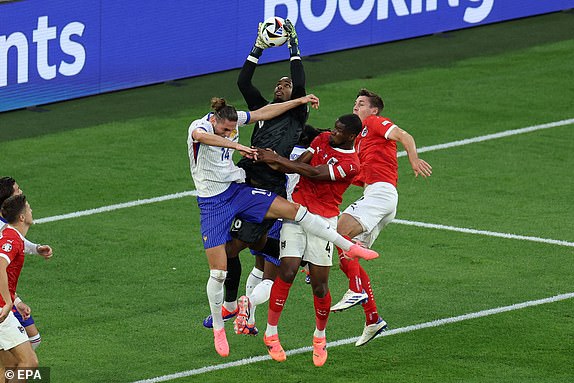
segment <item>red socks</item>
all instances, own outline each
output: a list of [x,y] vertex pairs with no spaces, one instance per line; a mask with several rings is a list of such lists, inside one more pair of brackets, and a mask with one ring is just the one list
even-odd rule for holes
[[[346,275],[349,280],[349,289],[355,292],[361,293],[363,289],[361,280],[360,275],[360,270],[359,259],[351,259],[347,258],[343,255],[343,251],[337,247],[338,254],[340,262],[340,268]],[[348,236],[343,237],[349,240],[351,239]]]
[[288,283],[284,281],[277,275],[274,282],[272,287],[269,301],[268,322],[270,325],[277,326],[280,317],[289,293],[292,284]]
[[376,323],[378,321],[379,317],[375,300],[371,286],[371,282],[369,276],[361,266],[359,266],[360,270],[360,277],[362,281],[364,289],[368,296],[367,302],[362,305],[365,313],[366,319],[366,324],[368,325]]
[[323,331],[326,327],[330,311],[331,301],[331,295],[329,291],[325,297],[321,298],[314,296],[314,303],[316,319],[316,329]]

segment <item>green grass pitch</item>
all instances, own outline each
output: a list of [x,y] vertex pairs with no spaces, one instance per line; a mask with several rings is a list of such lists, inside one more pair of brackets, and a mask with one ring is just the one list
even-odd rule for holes
[[[200,324],[209,311],[205,291],[208,269],[199,234],[199,215],[195,197],[186,197],[36,225],[28,233],[30,240],[52,244],[55,255],[50,262],[29,255],[20,280],[19,292],[31,307],[44,341],[37,352],[42,366],[51,367],[52,382],[132,382],[208,367],[205,372],[173,380],[177,382],[407,382],[568,382],[574,375],[574,301],[569,299],[379,338],[360,349],[349,343],[330,347],[328,363],[319,370],[312,363],[310,352],[296,353],[281,364],[268,360],[223,368],[217,366],[267,354],[261,337],[235,336],[227,324],[231,355],[222,360],[213,349],[212,334]],[[574,118],[574,15],[564,12],[354,50],[304,58],[309,91],[321,97],[321,110],[311,112],[310,124],[329,129],[337,116],[350,112],[357,90],[363,86],[381,93],[386,103],[385,114],[414,136],[420,148],[515,129]],[[44,106],[49,112],[14,111],[0,114],[0,174],[16,177],[29,199],[38,219],[193,190],[185,144],[188,124],[208,111],[210,96],[223,96],[241,109],[245,106],[235,85],[237,70],[177,81],[182,86],[158,85]],[[364,265],[372,277],[379,310],[393,329],[574,292],[574,248],[569,246],[393,224],[383,231],[374,247],[382,258]],[[421,154],[435,169],[431,179],[414,179],[406,157],[400,158],[398,219],[464,228],[574,242],[573,167],[574,125],[568,125]],[[314,324],[311,290],[298,276],[278,327],[286,351],[310,346]],[[331,315],[327,331],[329,342],[360,336],[364,323],[361,308]],[[254,82],[270,96],[275,80],[288,72],[288,61],[259,67]],[[348,288],[342,273],[334,266],[329,283],[334,301]],[[243,282],[253,263],[250,254],[242,254]],[[264,331],[267,305],[257,309],[258,328]],[[345,194],[345,206],[361,193],[353,187]],[[250,130],[243,132],[243,143],[249,139]]]

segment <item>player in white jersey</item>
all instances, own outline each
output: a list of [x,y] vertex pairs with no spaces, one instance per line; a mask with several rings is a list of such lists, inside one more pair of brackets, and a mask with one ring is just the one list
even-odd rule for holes
[[370,259],[378,257],[376,252],[361,247],[342,237],[323,219],[307,211],[304,207],[290,202],[274,193],[248,186],[243,182],[245,174],[233,164],[232,156],[234,150],[239,150],[242,155],[255,157],[257,150],[240,144],[231,138],[232,134],[237,134],[238,125],[272,118],[294,107],[311,102],[312,106],[318,108],[319,100],[313,94],[300,98],[266,106],[253,112],[239,113],[222,99],[216,97],[212,101],[213,114],[192,123],[189,130],[188,145],[192,176],[199,194],[197,199],[200,210],[201,233],[210,269],[210,277],[207,284],[207,293],[213,321],[214,342],[217,353],[224,357],[229,355],[229,347],[226,336],[221,311],[227,267],[225,244],[229,239],[229,229],[233,220],[236,216],[250,222],[260,222],[266,218],[270,219],[285,218],[296,221],[309,232],[334,243],[345,250],[349,256]]

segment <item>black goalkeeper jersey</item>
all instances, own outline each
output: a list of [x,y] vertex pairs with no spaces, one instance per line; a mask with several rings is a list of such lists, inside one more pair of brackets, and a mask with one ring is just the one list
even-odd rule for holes
[[[298,109],[302,107],[295,108],[275,118],[267,121],[260,121],[255,125],[251,139],[251,145],[260,148],[269,148],[275,151],[281,156],[289,158],[292,150],[297,143],[304,126],[307,113],[306,111],[307,105],[302,105],[305,110],[303,114]],[[248,180],[255,186],[264,188],[272,191],[284,195],[286,179],[285,173],[273,170],[266,163],[256,163],[251,159],[243,157],[237,165],[245,169]],[[280,193],[276,190],[283,191]]]
[[[275,151],[281,156],[289,158],[292,150],[297,143],[308,116],[308,105],[301,105],[271,120],[259,122],[255,125],[251,139],[251,145],[260,148],[269,148]],[[247,180],[253,186],[272,191],[280,195],[285,196],[286,177],[285,173],[273,170],[266,163],[256,163],[251,159],[243,157],[237,165],[246,170]],[[250,110],[256,110],[269,103],[262,97],[258,89],[250,82],[257,65],[247,59],[238,77],[238,85]],[[293,84],[292,99],[306,95],[305,86],[305,76],[301,60],[292,60],[290,65]]]

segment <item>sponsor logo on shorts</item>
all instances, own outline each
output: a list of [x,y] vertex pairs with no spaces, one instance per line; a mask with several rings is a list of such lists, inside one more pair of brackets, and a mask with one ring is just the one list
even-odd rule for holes
[[25,334],[25,330],[24,327],[20,326],[18,326],[19,331],[23,334],[24,332]]
[[281,245],[280,243],[281,249],[285,249],[286,245],[286,241],[281,241]]
[[10,243],[6,243],[2,246],[2,250],[6,252],[10,252],[12,249],[12,245]]

